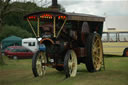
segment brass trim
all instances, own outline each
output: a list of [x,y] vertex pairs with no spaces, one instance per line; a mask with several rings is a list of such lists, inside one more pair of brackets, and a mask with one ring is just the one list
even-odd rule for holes
[[41,40],[40,41],[41,45],[44,41],[48,40],[49,41],[53,44],[55,44],[53,40],[49,38],[45,38]]
[[27,20],[35,36],[37,37],[36,32],[35,32],[33,27],[29,19],[27,17]]
[[57,34],[57,39],[60,34],[67,20],[67,17],[64,21],[64,22],[59,31]]
[[53,23],[53,27],[54,39],[56,36],[56,17],[54,17]]
[[38,16],[37,21],[37,37],[40,37],[40,34],[39,31],[40,33],[39,28],[40,22],[40,18]]

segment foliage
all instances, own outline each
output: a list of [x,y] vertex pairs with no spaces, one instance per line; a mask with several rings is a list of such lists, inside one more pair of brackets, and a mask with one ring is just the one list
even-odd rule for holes
[[31,29],[30,29],[28,24],[27,21],[24,20],[24,15],[26,15],[26,14],[38,11],[41,11],[42,9],[43,8],[39,7],[34,3],[29,2],[25,3],[19,2],[15,2],[11,4],[11,7],[15,7],[20,9],[23,9],[23,11],[18,11],[18,10],[17,8],[17,11],[14,11],[10,12],[7,16],[6,14],[6,18],[5,16],[3,20],[5,24],[11,25],[18,26],[30,32],[31,32]]
[[[15,10],[18,10],[16,11],[11,11],[14,12],[20,12],[24,14],[27,14],[32,12],[41,11],[42,9],[42,8],[37,6],[35,3],[29,2],[23,3],[25,2],[14,2],[10,4],[10,7],[14,8],[15,7],[19,8]],[[21,9],[22,9],[22,10],[21,11]]]
[[58,7],[59,5],[59,10],[62,12],[66,12],[65,8],[61,5],[59,3]]
[[0,33],[0,40],[1,40],[9,36],[13,35],[24,38],[27,37],[32,37],[32,34],[28,32],[20,27],[14,26],[5,25],[3,28],[5,29]]
[[0,45],[0,65],[4,65],[5,63],[2,56],[1,49],[1,42]]

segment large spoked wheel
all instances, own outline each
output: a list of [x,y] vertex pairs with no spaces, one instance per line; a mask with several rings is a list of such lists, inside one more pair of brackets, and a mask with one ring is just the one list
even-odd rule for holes
[[101,38],[99,34],[95,33],[91,34],[90,34],[88,38],[87,45],[87,51],[86,66],[88,71],[91,72],[95,72],[100,70],[103,62],[103,50]]
[[70,51],[67,51],[64,61],[64,69],[66,77],[66,78],[71,77],[75,77],[77,72],[77,58],[76,53],[72,50],[68,50]]
[[33,56],[32,61],[32,70],[35,77],[41,76],[45,75],[46,71],[46,66],[45,65],[47,61],[46,59],[45,52],[37,51],[37,53]]

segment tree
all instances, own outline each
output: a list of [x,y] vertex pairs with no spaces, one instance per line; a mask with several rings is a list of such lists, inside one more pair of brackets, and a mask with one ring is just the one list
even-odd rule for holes
[[[13,12],[16,11],[14,12],[19,11],[24,11],[24,9],[17,8],[15,5],[11,4],[10,3],[11,0],[0,0],[0,34],[3,30],[3,26],[4,24],[3,18],[4,20],[5,16],[11,12]],[[4,63],[1,53],[0,56],[0,64],[4,64]]]
[[[4,29],[0,34],[0,39],[3,39],[9,36],[13,35],[24,38],[27,37],[32,37],[32,34],[23,29],[19,27],[13,26],[4,25],[3,28]],[[0,64],[4,64],[4,61],[1,53],[0,54]],[[0,52],[1,52],[1,48],[0,47]]]
[[14,26],[5,25],[3,26],[4,30],[1,32],[0,37],[0,41],[5,38],[9,36],[13,35],[23,38],[32,37],[32,34],[25,30],[20,27]]
[[9,6],[9,2],[12,0],[0,0],[0,33],[2,31],[3,21],[4,15],[6,14],[8,6]]
[[24,9],[24,11],[18,11],[10,12],[10,13],[5,16],[7,17],[4,17],[3,22],[8,25],[18,26],[22,28],[23,29],[28,30],[26,31],[31,32],[30,26],[29,26],[27,21],[25,21],[23,17],[25,16],[23,15],[27,15],[26,14],[38,11],[41,11],[42,9],[42,8],[37,6],[35,3],[29,2],[24,3],[22,2],[14,2],[10,4],[14,6],[17,8]]
[[[2,32],[3,22],[4,14],[6,14],[6,11],[9,5],[10,0],[0,0],[0,32]],[[0,64],[4,64],[3,58],[1,53],[0,55]],[[0,51],[1,51],[1,50],[0,49]]]
[[66,12],[65,8],[61,5],[59,4],[58,3],[59,9],[59,11],[62,12]]
[[5,64],[2,56],[1,49],[1,42],[0,45],[0,65],[1,65]]

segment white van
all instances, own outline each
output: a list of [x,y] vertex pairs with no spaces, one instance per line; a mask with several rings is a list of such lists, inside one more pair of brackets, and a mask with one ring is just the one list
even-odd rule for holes
[[37,42],[37,39],[35,38],[25,38],[23,39],[22,40],[22,46],[23,46],[29,49],[33,52],[39,51],[38,50],[39,45],[38,47],[38,42],[39,40],[40,42],[40,38],[39,38]]

